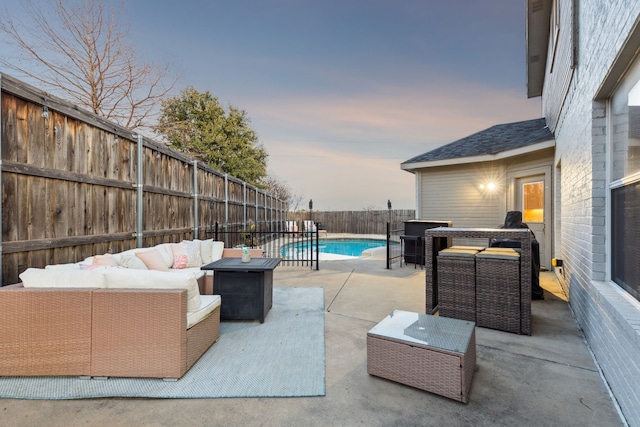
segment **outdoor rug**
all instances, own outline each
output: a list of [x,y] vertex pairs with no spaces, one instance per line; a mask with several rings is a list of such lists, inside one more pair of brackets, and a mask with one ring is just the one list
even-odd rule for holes
[[158,379],[117,378],[99,379],[82,379],[78,377],[0,377],[0,397],[7,398],[40,399],[74,399],[108,397],[171,398],[272,397],[324,396],[325,392],[324,303],[323,288],[294,288],[274,287],[273,292],[273,306],[262,325],[257,321],[221,321],[221,336],[182,378],[176,381],[165,381]]

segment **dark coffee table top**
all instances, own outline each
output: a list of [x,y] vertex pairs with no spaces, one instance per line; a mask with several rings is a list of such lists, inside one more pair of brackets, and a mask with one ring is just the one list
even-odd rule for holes
[[226,271],[262,271],[273,270],[281,262],[281,258],[253,258],[248,262],[242,262],[242,258],[222,258],[214,262],[208,264],[201,267],[201,270]]

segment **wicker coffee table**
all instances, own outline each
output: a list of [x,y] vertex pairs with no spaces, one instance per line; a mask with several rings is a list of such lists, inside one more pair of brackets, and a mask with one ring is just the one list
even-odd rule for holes
[[367,332],[367,373],[424,390],[463,402],[467,402],[476,363],[475,322],[396,310]]

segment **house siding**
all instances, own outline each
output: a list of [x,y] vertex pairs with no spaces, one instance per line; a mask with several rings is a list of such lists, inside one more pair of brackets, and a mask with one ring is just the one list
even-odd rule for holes
[[[561,205],[556,207],[559,252],[564,261],[562,276],[569,293],[571,306],[609,386],[630,426],[640,426],[640,366],[637,358],[640,353],[640,305],[608,280],[607,252],[609,243],[607,237],[608,170],[607,165],[608,158],[606,101],[593,101],[640,15],[640,0],[613,0],[606,2],[575,2],[571,0],[562,0],[562,4],[577,4],[578,36],[578,62],[567,90],[563,92],[560,81],[548,68],[543,93],[543,111],[556,136],[556,156],[554,164],[562,169],[557,192]],[[567,38],[572,35],[560,32],[560,37]],[[559,92],[565,95],[558,97]]]
[[[416,184],[419,194],[419,219],[451,221],[454,227],[486,228],[495,228],[504,222],[505,214],[512,204],[512,195],[508,178],[511,173],[553,165],[553,148],[543,150],[498,161],[473,163],[425,168],[418,170],[419,180]],[[485,185],[492,180],[497,186],[493,192],[479,188],[481,184]],[[456,240],[455,244],[486,244],[475,240]]]
[[[424,219],[452,221],[454,227],[494,227],[503,222],[505,209],[505,193],[507,189],[505,179],[505,167],[503,162],[483,162],[483,163],[426,168],[421,170],[421,193],[420,218]],[[494,192],[480,190],[480,185],[490,181],[494,181],[498,187]]]

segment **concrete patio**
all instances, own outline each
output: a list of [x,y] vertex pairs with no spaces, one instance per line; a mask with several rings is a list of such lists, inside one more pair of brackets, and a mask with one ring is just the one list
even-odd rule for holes
[[541,283],[545,291],[545,301],[532,301],[532,336],[523,336],[481,328],[476,329],[478,359],[469,402],[465,404],[369,375],[366,370],[366,332],[394,309],[424,312],[424,270],[409,265],[386,270],[384,258],[374,256],[354,260],[321,262],[319,272],[301,267],[277,267],[274,276],[274,286],[323,286],[325,295],[326,379],[326,396],[303,398],[198,399],[125,399],[121,398],[59,401],[45,401],[2,399],[0,403],[0,425],[15,426],[271,426],[510,426],[608,426],[625,425],[596,367],[560,287],[552,273],[543,273]]

